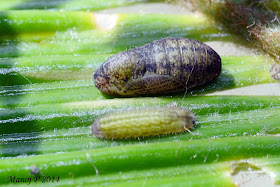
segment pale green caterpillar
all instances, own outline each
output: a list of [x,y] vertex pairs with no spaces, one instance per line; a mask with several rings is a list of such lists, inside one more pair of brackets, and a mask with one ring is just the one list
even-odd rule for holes
[[142,108],[130,110],[113,112],[102,116],[95,121],[92,125],[92,131],[95,136],[99,138],[112,139],[117,139],[134,138],[151,136],[182,132],[187,131],[194,126],[195,122],[195,118],[193,113],[188,110],[184,108],[178,107],[145,107],[147,108]]

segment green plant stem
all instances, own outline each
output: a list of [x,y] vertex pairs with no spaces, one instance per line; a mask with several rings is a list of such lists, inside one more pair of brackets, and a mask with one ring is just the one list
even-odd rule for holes
[[[69,115],[76,111],[77,112],[82,112],[84,111],[91,112],[93,116],[102,114],[102,110],[106,109],[108,110],[119,109],[123,109],[133,107],[137,107],[142,106],[145,102],[145,106],[164,105],[172,102],[176,102],[180,105],[187,107],[191,109],[198,114],[204,115],[210,112],[212,113],[216,112],[223,113],[244,111],[260,109],[263,109],[271,107],[278,107],[278,102],[279,102],[277,97],[251,96],[206,96],[202,96],[198,97],[190,96],[186,97],[183,101],[181,96],[176,97],[154,97],[132,98],[109,99],[93,100],[75,102],[57,103],[33,106],[28,107],[10,108],[2,108],[1,117],[2,120],[11,120],[19,116],[25,117],[19,114],[24,111],[37,116],[46,116],[54,114],[62,114]],[[221,106],[217,104],[217,103],[221,103]],[[17,120],[13,121],[16,122]]]
[[205,140],[189,141],[166,143],[137,145],[114,147],[94,150],[66,153],[58,154],[54,157],[50,155],[46,155],[12,159],[6,159],[0,160],[1,169],[0,182],[7,183],[7,176],[13,176],[30,177],[30,166],[36,165],[44,175],[49,175],[60,176],[61,178],[94,175],[98,172],[99,175],[107,174],[117,172],[123,172],[133,170],[139,170],[172,166],[189,165],[195,164],[212,163],[216,161],[227,161],[235,159],[242,159],[254,157],[263,157],[269,155],[279,155],[280,143],[280,138],[276,136],[266,136],[262,137],[248,137],[244,142],[244,138],[233,138],[221,139]]
[[[20,109],[17,114],[13,109],[10,114],[15,116],[2,121],[0,128],[4,135],[0,136],[3,142],[2,157],[30,154],[41,154],[93,149],[105,147],[144,143],[151,143],[194,140],[201,139],[224,138],[240,136],[272,135],[280,133],[279,122],[279,113],[280,111],[278,97],[238,97],[234,96],[214,97],[188,97],[182,102],[181,98],[153,98],[113,100],[93,101],[94,102],[66,103],[67,104],[41,106],[33,108],[33,112],[29,112],[29,115],[20,117]],[[89,127],[97,117],[110,111],[138,107],[146,103],[145,105],[161,105],[165,106],[172,101],[178,102],[179,106],[185,107],[190,109],[195,113],[198,126],[190,133],[184,133],[167,136],[163,136],[141,139],[133,139],[120,141],[102,140],[98,139],[93,136]],[[33,125],[34,128],[28,133],[19,133]],[[3,113],[1,118],[7,118],[8,114]],[[33,145],[38,145],[35,149]],[[24,136],[24,139],[19,138]]]
[[[140,3],[148,2],[150,0],[129,0],[131,1],[123,0],[93,0],[95,1],[89,0],[80,0],[64,1],[62,0],[50,1],[45,0],[39,1],[17,0],[11,0],[7,1],[1,1],[0,4],[0,10],[19,10],[34,9],[38,9],[65,10],[78,10],[91,11],[105,9],[122,6],[125,6],[133,4]],[[161,0],[156,0],[159,1]]]
[[[111,141],[112,140],[105,141],[97,139],[92,135],[89,127],[82,127],[65,130],[52,130],[41,133],[20,134],[6,135],[1,137],[5,144],[1,149],[2,151],[1,158],[12,157],[23,155],[44,154],[60,152],[69,152],[83,150],[99,149],[105,147],[111,147],[134,144],[167,142],[174,141],[196,140],[201,139],[237,137],[241,137],[256,136],[260,134],[264,135],[268,135],[280,133],[279,124],[277,121],[277,117],[273,116],[272,117],[268,117],[264,120],[258,120],[242,119],[242,122],[222,122],[218,125],[214,125],[210,126],[205,123],[200,123],[200,127],[192,131],[193,134],[186,133],[174,135],[166,136],[137,140]],[[20,139],[24,134],[24,140]],[[37,146],[35,150],[33,146]],[[252,118],[255,116],[249,116]]]
[[[144,183],[145,185],[146,186],[154,186],[154,187],[159,185],[162,186],[169,186],[167,185],[174,186],[172,185],[179,186],[186,186],[184,185],[191,186],[206,186],[210,185],[219,186],[225,186],[234,187],[235,185],[232,180],[229,176],[225,176],[222,172],[221,174],[214,178],[213,179],[214,176],[210,174],[211,175],[205,176],[195,176],[187,177],[189,176],[173,177],[167,177],[163,179],[161,178],[149,180],[143,179],[136,182],[129,183],[130,185],[135,186],[143,186]],[[123,183],[109,185],[112,186],[120,186],[120,187],[127,184],[127,182],[123,182]]]
[[[22,86],[17,85],[5,87],[1,87],[0,98],[1,98],[0,107],[22,107],[46,104],[50,104],[67,102],[105,99],[106,97],[97,90],[92,79],[94,70],[101,65],[106,58],[111,55],[94,55],[90,56],[80,56],[73,58],[68,56],[48,57],[24,57],[16,59],[13,59],[15,63],[6,59],[2,59],[0,60],[3,65],[6,62],[14,65],[6,70],[12,71],[16,71],[25,77],[24,81],[28,80],[28,83],[32,82],[33,84]],[[271,82],[272,80],[270,77],[268,70],[270,66],[269,61],[263,56],[222,56],[222,62],[223,70],[218,80],[213,83],[192,91],[188,94],[201,94],[210,93],[214,91]],[[72,80],[78,78],[81,80]],[[48,82],[50,81],[58,81],[56,82]],[[41,82],[46,82],[38,85]],[[181,96],[183,94],[176,94]],[[16,99],[20,97],[22,99]]]
[[[145,186],[158,186],[159,184],[166,185],[173,184],[193,186],[202,185],[208,185],[223,186],[225,185],[230,186],[234,186],[231,178],[229,174],[230,167],[228,163],[224,162],[220,163],[215,163],[200,165],[192,165],[172,167],[166,167],[153,169],[130,171],[104,175],[93,175],[84,177],[68,178],[60,178],[60,180],[50,184],[50,185],[57,184],[64,186],[70,184],[75,186],[78,185],[87,186],[85,185],[96,186],[104,185],[107,186],[114,186],[123,185],[125,184],[131,186],[136,186],[145,184]],[[32,186],[38,186],[42,185],[40,180],[36,182],[36,183],[32,181]],[[165,180],[162,178],[169,178]]]
[[35,10],[27,11],[4,11],[0,12],[0,37],[12,35],[10,36],[14,36],[19,34],[30,33],[34,34],[43,33],[52,33],[58,31],[64,31],[68,29],[85,30],[92,29],[96,28],[93,13],[87,12],[70,12],[48,11],[37,11]]
[[[73,39],[73,32],[87,30],[98,29],[103,32],[97,34],[104,35],[104,33],[113,32],[122,29],[128,29],[128,32],[140,30],[148,32],[152,30],[163,29],[169,28],[173,26],[182,27],[190,26],[195,27],[211,26],[212,25],[206,17],[202,15],[191,14],[181,15],[171,14],[167,15],[155,14],[101,14],[89,12],[79,12],[67,11],[63,12],[57,11],[25,10],[23,11],[1,11],[0,18],[2,27],[0,31],[0,35],[11,35],[15,38],[15,34],[21,35],[30,33],[35,34],[44,34],[49,32],[53,33],[59,31],[64,31],[72,29],[65,38],[60,38],[64,40],[70,37]],[[106,20],[109,25],[103,25]],[[63,35],[58,33],[59,36]],[[123,32],[118,34],[124,34]],[[74,33],[77,34],[81,33]]]
[[[38,56],[51,55],[86,55],[115,53],[121,51],[150,42],[154,40],[169,36],[178,37],[187,37],[206,41],[215,38],[230,38],[226,35],[223,35],[217,27],[213,25],[204,16],[188,15],[157,15],[121,14],[100,16],[90,13],[81,13],[86,15],[84,19],[76,15],[79,12],[65,12],[65,14],[69,14],[76,18],[74,19],[65,20],[58,17],[50,20],[46,17],[45,25],[40,25],[41,19],[43,19],[41,15],[31,12],[38,18],[29,23],[27,20],[21,24],[9,25],[8,29],[4,27],[2,32],[6,32],[10,29],[9,33],[18,32],[22,34],[32,32],[38,34],[41,32],[54,32],[59,31],[56,29],[57,19],[59,24],[68,23],[58,28],[64,31],[68,28],[68,32],[60,32],[56,33],[54,37],[47,37],[43,40],[39,37],[40,43],[30,42],[24,42],[24,37],[21,35],[11,35],[9,40],[0,47],[1,52],[0,57]],[[107,19],[112,19],[113,28],[108,30],[102,29],[102,25]],[[80,28],[86,30],[82,32],[76,32]],[[93,28],[86,28],[91,24]],[[34,35],[35,39],[30,41],[36,40],[37,35]],[[74,26],[78,22],[79,26]],[[50,15],[45,13],[47,17]],[[27,11],[26,16],[29,16]],[[59,14],[59,12],[54,12],[54,13]],[[86,22],[84,26],[83,21]]]
[[[235,186],[230,175],[230,164],[241,159],[254,160],[259,166],[268,168],[276,174],[276,180],[279,184],[280,129],[279,124],[279,97],[231,96],[203,96],[202,94],[224,89],[271,82],[268,72],[269,62],[264,56],[222,56],[223,66],[222,74],[217,81],[196,90],[188,90],[189,94],[183,99],[183,94],[168,96],[133,98],[114,98],[103,95],[93,86],[92,73],[111,54],[138,46],[163,37],[188,37],[203,41],[216,40],[225,40],[232,41],[232,36],[222,33],[220,28],[210,22],[206,17],[194,14],[188,15],[153,15],[121,14],[105,16],[88,12],[25,11],[5,11],[0,13],[0,73],[1,77],[0,102],[0,184],[16,184],[9,181],[9,176],[23,178],[36,176],[31,174],[31,167],[38,167],[40,177],[46,176],[61,177],[57,185],[65,186],[70,185],[98,186],[102,185],[121,186],[129,184],[135,186],[183,185],[196,186]],[[157,137],[133,139],[117,141],[97,139],[91,132],[90,126],[96,118],[108,112],[145,106],[165,106],[172,102],[177,102],[179,106],[191,109],[196,116],[197,126],[190,132]],[[0,2],[0,9],[42,8],[39,3],[44,2],[47,8],[70,10],[94,10],[145,1],[135,0],[130,1],[118,0],[92,1],[90,6],[88,0],[52,1],[11,0],[9,5],[5,2]],[[104,20],[113,22],[111,30],[103,26]],[[31,184],[42,186],[41,182]],[[9,75],[17,74],[14,79]]]

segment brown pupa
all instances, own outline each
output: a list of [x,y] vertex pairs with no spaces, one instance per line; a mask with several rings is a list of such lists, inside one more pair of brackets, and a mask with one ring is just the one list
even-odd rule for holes
[[213,81],[221,74],[221,60],[218,54],[209,46],[197,40],[182,38],[165,38],[163,39],[157,40],[143,46],[128,50],[129,51],[120,52],[108,58],[94,73],[94,81],[97,88],[103,93],[112,95],[131,96],[147,95],[156,94],[176,92],[182,92],[190,88],[203,85]]

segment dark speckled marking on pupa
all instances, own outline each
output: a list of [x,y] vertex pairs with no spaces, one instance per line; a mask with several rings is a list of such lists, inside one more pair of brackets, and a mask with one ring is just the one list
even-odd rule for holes
[[221,60],[218,54],[211,48],[205,44],[197,40],[182,38],[164,38],[136,48],[113,55],[106,60],[94,73],[94,79],[96,87],[102,92],[106,94],[128,96],[134,96],[155,94],[175,92],[182,92],[186,90],[186,87],[191,88],[211,82],[217,78],[221,72]]

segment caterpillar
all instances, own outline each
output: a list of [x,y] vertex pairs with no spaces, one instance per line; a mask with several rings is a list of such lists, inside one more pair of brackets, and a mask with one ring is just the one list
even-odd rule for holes
[[129,110],[119,111],[106,114],[97,119],[91,126],[93,134],[98,138],[111,139],[121,139],[143,137],[159,135],[182,132],[192,128],[195,123],[195,118],[193,113],[188,110],[184,108],[178,107],[146,107],[144,108],[135,109]]
[[132,96],[149,95],[176,92],[182,92],[187,89],[203,85],[211,82],[217,78],[221,72],[221,60],[218,54],[211,48],[205,44],[197,40],[182,38],[165,38],[163,39],[157,40],[143,46],[135,48],[115,54],[108,58],[94,73],[94,82],[96,87],[103,93],[111,95],[128,96]]

